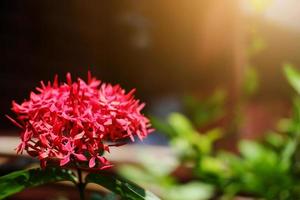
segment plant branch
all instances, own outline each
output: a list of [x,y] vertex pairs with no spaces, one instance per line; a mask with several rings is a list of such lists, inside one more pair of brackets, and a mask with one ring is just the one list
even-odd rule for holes
[[80,168],[77,168],[78,178],[79,181],[77,185],[80,195],[80,199],[83,200],[85,200],[84,190],[85,188],[85,184],[82,179],[82,172]]

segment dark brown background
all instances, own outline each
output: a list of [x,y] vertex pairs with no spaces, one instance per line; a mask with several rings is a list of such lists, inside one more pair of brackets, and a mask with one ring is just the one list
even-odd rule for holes
[[163,0],[145,1],[128,0],[124,1],[33,1],[0,1],[0,90],[1,94],[0,103],[0,129],[7,129],[13,128],[3,116],[10,111],[11,100],[16,99],[19,103],[28,96],[29,91],[33,90],[40,80],[49,80],[57,73],[63,81],[66,72],[71,72],[75,76],[85,77],[89,68],[98,78],[108,82],[117,83],[128,89],[134,87],[138,89],[137,96],[148,103],[148,111],[152,109],[157,101],[166,96],[178,97],[183,94],[191,92],[206,95],[211,93],[215,88],[220,87],[226,88],[234,95],[239,89],[242,76],[242,69],[249,61],[245,56],[246,48],[249,42],[249,36],[246,29],[248,24],[255,22],[261,35],[266,39],[267,47],[261,54],[251,59],[251,63],[255,65],[261,77],[261,88],[256,98],[260,102],[285,99],[291,94],[281,72],[282,62],[289,61],[295,63],[300,63],[299,56],[300,34],[259,18],[245,18],[241,12],[236,1]]

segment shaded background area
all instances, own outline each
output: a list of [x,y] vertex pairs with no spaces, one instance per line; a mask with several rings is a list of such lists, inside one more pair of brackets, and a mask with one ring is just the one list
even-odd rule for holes
[[[75,76],[85,77],[88,70],[103,81],[117,83],[128,89],[137,88],[137,96],[148,103],[147,110],[150,114],[166,115],[168,112],[182,109],[182,95],[191,94],[200,97],[211,95],[215,89],[222,88],[228,92],[228,111],[239,100],[246,67],[253,66],[259,75],[259,89],[246,110],[249,115],[249,122],[253,123],[245,128],[252,138],[252,127],[259,127],[258,134],[270,127],[277,116],[287,113],[289,103],[287,99],[291,93],[282,74],[282,63],[289,62],[299,65],[300,26],[296,20],[292,23],[287,23],[297,18],[299,5],[296,1],[268,1],[264,4],[259,1],[199,1],[195,0],[183,1],[179,0],[149,1],[126,0],[128,1],[67,1],[63,2],[59,1],[2,1],[0,8],[1,29],[0,34],[1,51],[0,70],[0,108],[2,115],[0,122],[0,128],[5,131],[14,127],[2,116],[10,111],[11,100],[22,101],[27,95],[41,80],[50,80],[57,73],[63,81],[66,73],[70,72]],[[258,54],[249,55],[251,48],[260,49]],[[270,121],[260,125],[258,120],[260,117]]]

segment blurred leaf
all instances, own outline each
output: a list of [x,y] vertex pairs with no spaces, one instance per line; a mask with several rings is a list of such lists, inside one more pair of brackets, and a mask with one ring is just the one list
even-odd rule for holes
[[294,133],[292,135],[297,137],[299,140],[300,134],[300,99],[299,97],[295,97],[297,98],[294,98],[293,105],[293,109],[292,126],[292,130],[290,130]]
[[[226,151],[222,151],[217,154],[218,159],[219,159],[225,164],[229,171],[234,172],[240,172],[244,170],[242,164],[242,159],[238,156],[232,153]],[[231,176],[234,174],[229,174],[225,174]]]
[[179,136],[189,137],[190,138],[194,134],[195,130],[191,122],[183,115],[179,113],[173,113],[169,115],[168,120],[168,121],[170,125]]
[[[211,153],[212,149],[212,146],[215,141],[221,137],[222,133],[221,129],[213,129],[209,131],[205,134],[200,134],[193,126],[189,119],[184,116],[184,115],[177,113],[173,113],[169,116],[168,121],[170,125],[173,129],[177,135],[177,137],[175,137],[171,140],[171,144],[175,147],[175,151],[181,155],[188,155],[193,156],[193,154],[198,153],[207,154]],[[195,146],[199,152],[194,152],[195,150]]]
[[292,164],[292,157],[294,154],[297,148],[298,142],[298,140],[292,140],[290,139],[284,149],[283,149],[281,157],[282,157],[281,163],[284,167],[287,171],[288,169]]
[[194,143],[196,143],[198,147],[203,154],[208,154],[212,153],[213,147],[214,142],[219,139],[221,138],[222,134],[222,130],[217,128],[208,131],[204,134],[199,135],[199,139],[194,141]]
[[295,150],[294,142],[290,141],[284,150],[283,150],[282,154],[277,153],[267,146],[263,146],[263,145],[257,142],[251,141],[242,141],[239,146],[240,147],[240,151],[243,157],[242,164],[244,170],[239,172],[238,177],[236,184],[240,185],[241,191],[242,191],[272,200],[273,199],[277,199],[277,197],[281,196],[283,197],[279,199],[290,199],[290,192],[286,193],[293,184],[292,181],[292,177],[288,175],[289,171],[290,161],[291,156]]
[[212,129],[208,131],[204,134],[211,142],[212,143],[221,138],[223,134],[222,130],[219,128],[216,128]]
[[200,167],[201,165],[201,170],[206,173],[209,173],[217,175],[222,176],[222,173],[224,173],[225,168],[224,164],[220,159],[212,157],[206,156],[201,159]]
[[106,173],[91,173],[86,176],[86,182],[89,183],[93,183],[98,184],[117,194],[121,196],[122,199],[135,200],[159,200],[159,198],[152,193],[144,189],[132,182],[124,178],[119,176]]
[[261,144],[257,142],[244,140],[239,143],[239,148],[241,155],[245,158],[245,162],[246,162],[251,165],[257,165],[262,162],[264,163],[264,166],[272,166],[278,167],[279,157],[275,152],[270,149],[267,148]]
[[284,118],[282,119],[278,122],[277,127],[278,131],[285,133],[286,133],[290,132],[293,125],[293,120],[288,118]]
[[198,142],[196,141],[201,141],[201,139],[200,135],[194,128],[191,122],[183,115],[179,113],[173,113],[169,115],[168,120],[168,121],[170,125],[173,129],[176,134],[177,137],[174,136],[172,140],[171,139],[171,143],[172,147],[174,144],[175,148],[175,151],[181,155],[190,155],[194,153],[194,145]]
[[174,152],[181,160],[184,159],[188,159],[195,158],[197,152],[195,152],[195,150],[190,142],[187,140],[177,137],[178,138],[173,138],[170,142],[171,147]]
[[243,90],[246,96],[250,96],[254,95],[257,91],[259,87],[259,79],[258,74],[255,68],[253,67],[247,67],[246,70],[244,80],[243,86]]
[[161,133],[162,133],[169,137],[174,137],[174,131],[170,125],[163,120],[153,116],[151,116],[151,122],[153,126],[154,128],[155,126],[155,129]]
[[169,190],[167,196],[166,194],[166,199],[171,200],[206,200],[212,198],[214,194],[214,188],[212,185],[206,184],[199,182],[192,182],[182,185],[173,187]]
[[216,120],[217,120],[224,115],[224,104],[227,94],[224,90],[216,90],[212,95],[207,98],[203,99],[198,99],[194,96],[185,96],[184,98],[184,102],[188,116],[191,117],[193,123],[198,127],[200,127],[208,123],[210,123]]
[[43,169],[37,168],[39,169],[33,169],[18,171],[9,174],[4,176],[0,177],[0,199],[2,199],[9,196],[19,192],[27,188],[42,185],[48,183],[62,181],[71,181],[75,183],[76,179],[76,177],[71,170],[64,169],[58,168],[49,168]]
[[279,133],[273,132],[271,132],[267,134],[265,139],[267,143],[273,146],[274,147],[278,148],[282,147],[285,142],[285,138],[281,135]]
[[300,75],[299,71],[295,69],[295,67],[291,64],[284,64],[284,71],[287,78],[291,86],[296,90],[299,95],[300,93]]
[[247,159],[249,159],[253,160],[258,159],[261,155],[263,150],[262,149],[260,145],[253,141],[248,141],[244,140],[239,143],[239,148],[241,155]]

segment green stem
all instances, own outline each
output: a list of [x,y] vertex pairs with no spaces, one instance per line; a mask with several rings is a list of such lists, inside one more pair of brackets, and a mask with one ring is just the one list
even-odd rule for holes
[[77,168],[78,178],[79,181],[77,185],[80,195],[80,199],[83,200],[85,200],[84,189],[85,189],[85,185],[82,179],[82,173],[81,169]]

